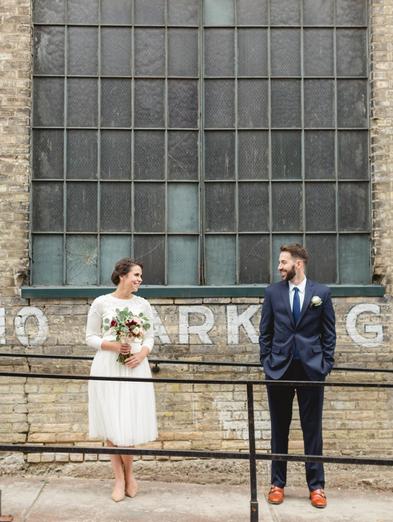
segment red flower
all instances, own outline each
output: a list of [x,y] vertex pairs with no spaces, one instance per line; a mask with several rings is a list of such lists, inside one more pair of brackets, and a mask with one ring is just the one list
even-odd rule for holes
[[117,325],[117,321],[114,319],[113,318],[110,324],[110,327],[116,327]]

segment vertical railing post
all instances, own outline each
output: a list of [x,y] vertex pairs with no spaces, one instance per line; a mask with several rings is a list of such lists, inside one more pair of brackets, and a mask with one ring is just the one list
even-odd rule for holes
[[251,495],[250,502],[250,522],[258,522],[258,512],[257,489],[257,479],[256,458],[255,435],[254,410],[253,387],[253,383],[247,383],[247,398],[248,420],[249,455],[250,481],[250,491]]

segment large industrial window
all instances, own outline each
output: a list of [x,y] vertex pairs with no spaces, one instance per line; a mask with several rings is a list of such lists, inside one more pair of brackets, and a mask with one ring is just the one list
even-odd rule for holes
[[370,188],[368,162],[367,2],[360,0],[34,0],[33,169],[32,194],[32,283],[36,285],[107,285],[114,260],[129,254],[145,262],[145,283],[163,285],[222,285],[268,283],[274,280],[280,243],[304,241],[313,258],[308,275],[328,283],[368,283],[370,279]]

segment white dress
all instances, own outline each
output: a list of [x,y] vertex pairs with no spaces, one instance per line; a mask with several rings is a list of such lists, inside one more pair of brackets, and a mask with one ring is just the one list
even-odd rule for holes
[[[157,427],[154,388],[153,383],[149,382],[89,381],[88,387],[89,403],[89,437],[111,441],[116,446],[132,446],[157,439]],[[132,344],[132,352],[140,351],[143,345],[151,351],[154,343],[153,322],[152,311],[148,301],[138,296],[134,296],[130,299],[120,299],[109,294],[98,297],[93,302],[88,314],[86,333],[86,343],[97,350],[91,368],[90,374],[96,376],[135,377],[151,378],[150,366],[147,357],[135,368],[128,368],[117,361],[118,353],[100,349],[103,340],[114,341],[116,336],[111,332],[103,330],[103,322],[107,317],[110,321],[116,314],[116,309],[128,308],[133,314],[137,315],[142,312],[149,320],[151,327],[146,333],[142,343],[139,341]]]

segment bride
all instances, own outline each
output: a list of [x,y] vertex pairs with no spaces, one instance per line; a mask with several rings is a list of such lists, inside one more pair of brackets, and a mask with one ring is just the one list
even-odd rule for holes
[[[141,287],[143,264],[125,257],[116,263],[111,278],[117,289],[112,293],[103,295],[94,300],[89,310],[86,331],[86,343],[96,350],[90,373],[93,376],[120,377],[138,377],[151,378],[151,372],[147,357],[153,348],[154,340],[153,320],[151,307],[147,300],[134,294]],[[89,401],[89,437],[102,439],[109,446],[132,446],[157,439],[157,427],[154,388],[152,382],[89,381],[88,391]],[[138,486],[132,471],[133,456],[129,455],[111,455],[111,462],[115,478],[115,483],[111,498],[116,502],[123,500],[126,495],[132,497],[136,495]],[[134,337],[130,344],[116,341],[116,333],[106,325],[113,325],[118,312],[126,309],[135,316],[144,316],[149,327],[144,333],[143,337]],[[123,354],[124,364],[118,361],[119,354]]]

